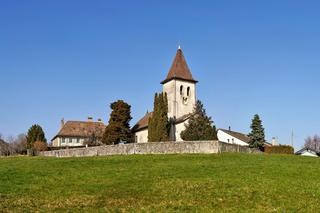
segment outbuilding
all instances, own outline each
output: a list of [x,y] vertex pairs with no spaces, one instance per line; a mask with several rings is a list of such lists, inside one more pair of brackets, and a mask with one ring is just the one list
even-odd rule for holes
[[302,149],[296,152],[295,154],[297,155],[306,156],[315,157],[319,157],[320,155],[320,153],[315,150],[308,148],[302,148]]

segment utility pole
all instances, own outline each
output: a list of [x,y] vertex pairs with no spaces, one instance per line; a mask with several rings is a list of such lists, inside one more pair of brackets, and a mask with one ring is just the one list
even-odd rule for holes
[[293,140],[294,134],[292,129],[291,136],[291,145],[293,148]]

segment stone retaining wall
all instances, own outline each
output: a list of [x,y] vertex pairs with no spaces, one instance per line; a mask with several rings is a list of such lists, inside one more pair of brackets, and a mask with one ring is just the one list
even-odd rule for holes
[[120,144],[118,145],[109,145],[93,147],[55,150],[49,151],[40,152],[39,155],[41,156],[56,157],[74,157],[95,156],[118,155],[141,154],[165,154],[188,153],[207,153],[232,152],[242,152],[251,153],[256,151],[247,147],[228,144],[216,141],[189,141],[187,142],[165,142],[143,143]]

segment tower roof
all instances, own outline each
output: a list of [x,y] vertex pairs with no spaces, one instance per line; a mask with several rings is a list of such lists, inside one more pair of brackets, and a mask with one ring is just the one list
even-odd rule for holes
[[180,46],[179,47],[176,54],[171,67],[165,80],[164,80],[160,83],[163,84],[171,80],[176,79],[188,81],[196,83],[197,81],[193,79],[191,72],[187,64]]

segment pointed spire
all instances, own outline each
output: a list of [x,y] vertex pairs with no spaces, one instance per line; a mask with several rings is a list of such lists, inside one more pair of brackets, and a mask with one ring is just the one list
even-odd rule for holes
[[167,75],[166,79],[161,82],[161,84],[163,84],[173,79],[178,79],[192,82],[196,83],[197,81],[193,79],[191,72],[187,64],[182,51],[180,45],[179,46],[176,55],[174,59],[171,67]]

